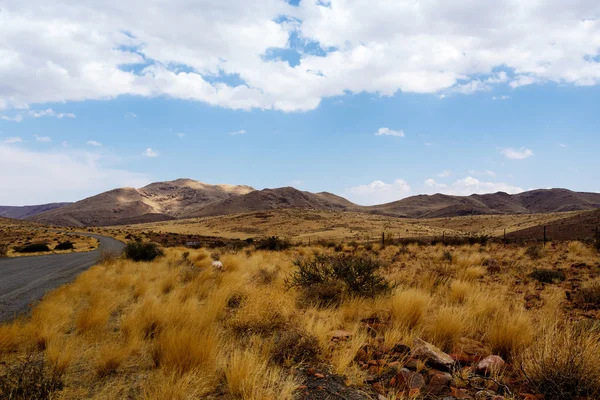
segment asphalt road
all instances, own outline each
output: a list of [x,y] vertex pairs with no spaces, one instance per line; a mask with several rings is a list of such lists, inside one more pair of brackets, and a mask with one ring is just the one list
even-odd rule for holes
[[84,234],[99,239],[100,247],[92,252],[49,255],[0,259],[0,322],[7,321],[30,310],[29,305],[38,301],[50,290],[71,281],[80,273],[97,263],[102,251],[120,253],[125,245],[121,242],[109,237],[92,234]]

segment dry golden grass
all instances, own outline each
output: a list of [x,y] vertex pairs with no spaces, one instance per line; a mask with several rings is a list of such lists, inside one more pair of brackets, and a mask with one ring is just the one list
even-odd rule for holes
[[[288,288],[285,281],[294,270],[293,259],[315,253],[334,253],[333,249],[315,246],[296,248],[280,252],[256,251],[231,252],[168,248],[165,256],[151,263],[135,263],[125,260],[110,260],[83,273],[72,283],[49,293],[33,311],[31,318],[0,325],[0,362],[10,363],[31,351],[43,353],[49,366],[63,376],[65,387],[56,397],[61,399],[134,397],[150,399],[227,398],[246,399],[292,399],[294,388],[302,382],[291,372],[296,365],[288,359],[274,362],[274,354],[290,354],[280,351],[282,334],[292,332],[313,338],[311,352],[334,373],[345,376],[348,382],[363,387],[370,376],[355,361],[356,354],[366,344],[379,343],[389,347],[412,343],[413,338],[422,338],[449,352],[460,352],[465,341],[474,341],[484,351],[501,355],[522,368],[535,382],[542,382],[548,370],[532,364],[535,357],[541,357],[547,365],[569,365],[568,346],[572,344],[585,355],[582,370],[595,371],[587,354],[600,348],[588,333],[585,340],[559,336],[551,322],[558,320],[575,332],[566,321],[578,319],[584,313],[565,307],[564,287],[554,284],[540,286],[526,276],[542,263],[568,269],[574,260],[592,265],[597,262],[597,253],[586,245],[570,243],[547,248],[540,260],[531,260],[520,247],[506,247],[496,244],[453,247],[435,246],[374,246],[370,254],[381,259],[386,266],[380,273],[397,285],[391,293],[372,298],[345,297],[338,307],[321,308],[302,303],[300,290]],[[352,334],[349,340],[332,346],[331,332],[335,330],[347,330]],[[540,301],[526,310],[524,296],[531,293],[540,293]],[[487,259],[495,259],[503,268],[491,275],[484,266]],[[593,282],[593,268],[574,272],[583,281]],[[560,354],[566,361],[552,360],[548,349],[560,344]],[[223,270],[215,270],[210,264],[217,256],[223,264]],[[346,245],[349,253],[367,252],[363,247]],[[375,334],[365,321],[376,321],[379,325]],[[516,378],[525,379],[516,368]]]

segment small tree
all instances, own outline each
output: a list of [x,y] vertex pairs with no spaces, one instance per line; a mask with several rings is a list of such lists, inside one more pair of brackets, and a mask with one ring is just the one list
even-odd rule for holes
[[163,251],[155,243],[145,242],[147,243],[139,242],[129,242],[126,246],[124,250],[125,257],[134,261],[138,262],[143,261],[147,262],[152,261],[157,258],[164,255]]

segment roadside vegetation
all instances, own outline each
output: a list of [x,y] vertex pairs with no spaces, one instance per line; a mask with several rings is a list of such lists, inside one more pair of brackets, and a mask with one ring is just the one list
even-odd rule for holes
[[[123,398],[160,399],[285,399],[302,398],[391,399],[424,398],[533,399],[599,398],[600,394],[600,294],[600,258],[594,246],[578,243],[550,244],[535,254],[527,247],[493,243],[457,245],[378,244],[292,247],[272,240],[237,250],[233,248],[210,249],[162,248],[146,243],[130,244],[124,257],[106,257],[102,263],[82,274],[72,283],[51,292],[33,309],[31,317],[0,326],[0,398],[104,399]],[[28,379],[18,379],[27,371]]]

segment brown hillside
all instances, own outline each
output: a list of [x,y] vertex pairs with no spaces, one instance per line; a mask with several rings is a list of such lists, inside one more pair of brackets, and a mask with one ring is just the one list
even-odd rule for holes
[[196,211],[185,216],[189,217],[212,216],[267,210],[287,208],[300,208],[335,211],[343,211],[358,207],[347,200],[329,193],[321,193],[317,194],[301,191],[291,187],[283,187],[285,188],[267,189],[252,192],[242,196],[234,197],[228,199],[203,206]]
[[247,186],[217,185],[210,185],[187,179],[180,179],[172,182],[160,182],[152,184],[140,189],[128,188],[115,189],[77,202],[58,209],[39,214],[30,218],[35,221],[64,226],[102,226],[126,223],[148,222],[173,218],[184,213],[189,209],[208,203],[243,194],[253,190]]

